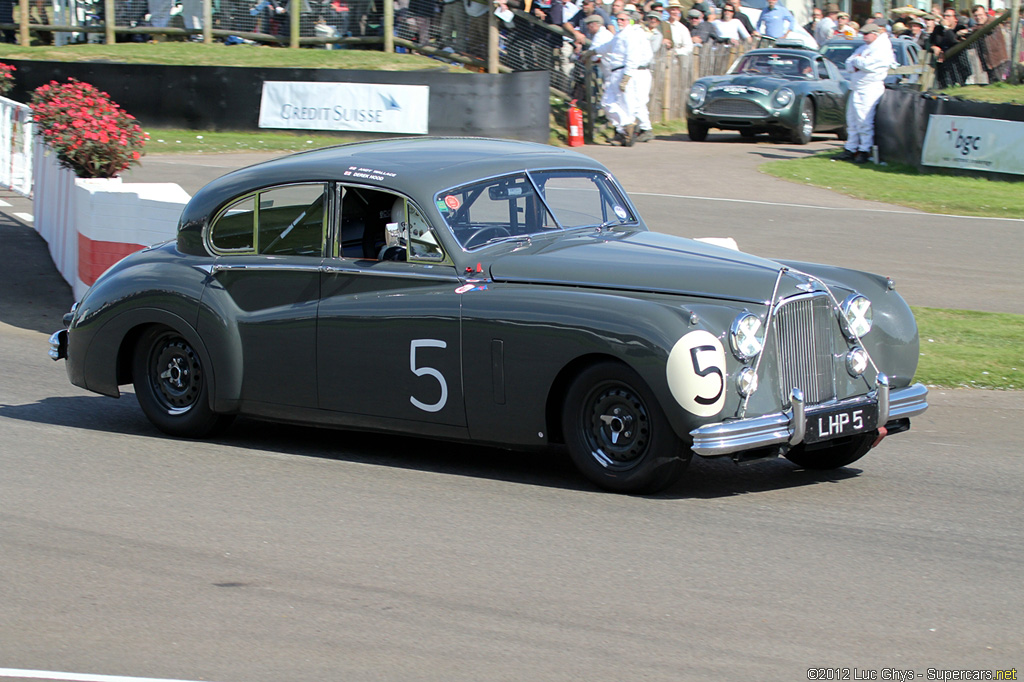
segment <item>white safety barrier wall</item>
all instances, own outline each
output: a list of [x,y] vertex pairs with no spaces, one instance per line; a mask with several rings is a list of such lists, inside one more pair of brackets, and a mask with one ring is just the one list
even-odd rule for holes
[[33,125],[30,107],[4,97],[0,97],[0,187],[10,189],[26,196],[31,196],[33,182],[32,163]]
[[106,179],[82,179],[60,166],[53,151],[37,140],[34,156],[35,181],[34,202],[34,226],[48,244],[51,256],[58,270],[70,285],[77,301],[105,270],[125,256],[149,246],[175,238],[180,213],[191,196],[175,183],[123,183],[120,178]]

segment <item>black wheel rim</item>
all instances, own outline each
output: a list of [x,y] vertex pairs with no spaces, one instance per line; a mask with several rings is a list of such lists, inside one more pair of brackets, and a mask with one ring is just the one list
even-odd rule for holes
[[603,468],[619,471],[628,470],[639,464],[648,451],[651,437],[651,424],[648,410],[641,397],[629,386],[620,382],[605,382],[591,391],[582,408],[582,433],[592,456]]
[[149,379],[157,402],[168,414],[177,415],[187,412],[195,405],[199,398],[202,386],[203,376],[199,358],[189,344],[182,338],[172,335],[161,336],[154,344],[149,365]]

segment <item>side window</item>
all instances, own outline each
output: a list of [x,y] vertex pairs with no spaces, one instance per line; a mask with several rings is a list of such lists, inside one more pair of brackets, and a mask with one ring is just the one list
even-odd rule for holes
[[210,230],[210,241],[215,250],[222,252],[320,256],[323,252],[325,215],[327,200],[326,184],[318,183],[274,188],[251,194],[229,205],[216,219]]
[[425,260],[435,262],[444,261],[445,255],[437,241],[427,222],[413,204],[408,204],[408,239],[409,257],[413,260]]
[[404,200],[401,196],[388,192],[361,187],[343,186],[342,191],[338,255],[342,257],[372,260],[380,259],[388,243],[387,236],[387,224],[403,222],[403,212]]
[[830,78],[829,72],[825,63],[823,59],[816,60],[818,76],[819,79],[826,80]]
[[259,253],[279,255],[322,255],[326,195],[326,187],[322,184],[310,185],[294,185],[259,192],[258,229],[257,236]]
[[249,196],[236,202],[223,211],[211,229],[211,242],[215,249],[222,251],[241,251],[250,252],[254,249],[255,241],[255,196]]

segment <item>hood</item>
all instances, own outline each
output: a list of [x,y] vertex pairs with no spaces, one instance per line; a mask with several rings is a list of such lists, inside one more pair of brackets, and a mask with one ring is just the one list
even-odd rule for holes
[[793,79],[767,75],[734,75],[718,77],[707,83],[709,94],[736,94],[740,95],[752,93],[757,93],[766,96],[770,95],[779,88],[793,83]]
[[[538,243],[499,257],[490,264],[490,277],[497,282],[537,283],[605,288],[620,290],[679,294],[761,305],[771,298],[780,266],[777,262],[685,238],[645,231],[606,231],[567,237],[552,242]],[[780,284],[780,296],[786,296],[807,290],[797,287],[808,282],[803,276],[787,274]]]

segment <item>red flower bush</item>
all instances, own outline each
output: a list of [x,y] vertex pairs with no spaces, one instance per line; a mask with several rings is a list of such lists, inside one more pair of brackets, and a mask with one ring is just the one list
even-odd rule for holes
[[17,70],[15,66],[4,63],[0,63],[0,96],[5,96],[13,87],[15,83],[13,72]]
[[109,99],[109,95],[88,84],[69,78],[67,83],[61,84],[53,81],[33,91],[31,105],[36,131],[55,152],[61,165],[75,172],[78,178],[114,178],[140,158],[147,137],[134,118]]

